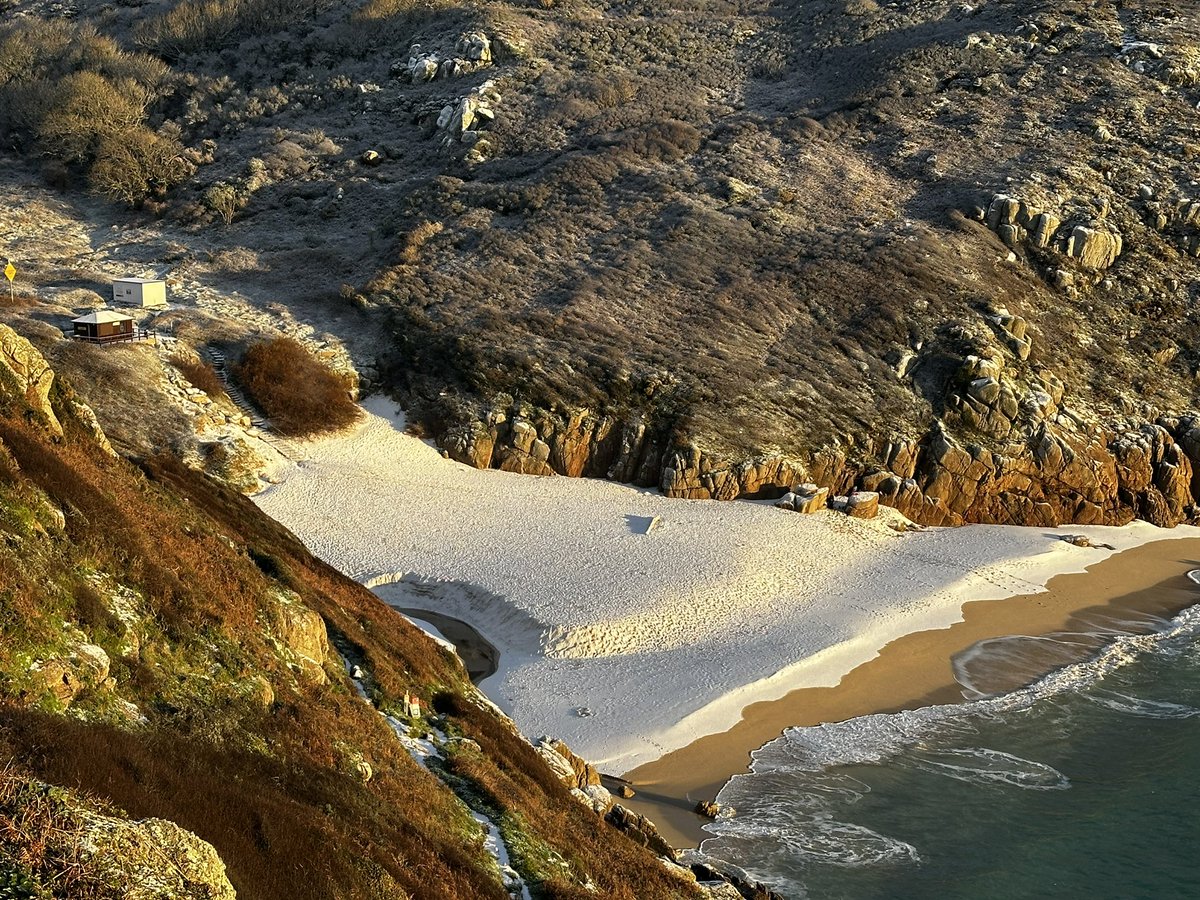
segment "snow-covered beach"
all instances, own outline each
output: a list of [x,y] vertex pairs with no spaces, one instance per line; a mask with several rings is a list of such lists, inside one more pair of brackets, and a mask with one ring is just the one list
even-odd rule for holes
[[830,511],[809,516],[778,510],[768,503],[671,500],[653,492],[595,480],[535,477],[476,470],[443,458],[433,446],[403,432],[403,419],[394,403],[378,396],[365,402],[366,419],[351,431],[305,445],[307,459],[254,499],[326,561],[364,582],[395,606],[433,610],[469,623],[500,650],[499,670],[481,686],[528,734],[554,734],[609,772],[625,771],[736,723],[744,706],[801,688],[832,685],[899,636],[957,622],[964,603],[1038,591],[1056,574],[1081,571],[1115,551],[1069,545],[1060,536],[1079,533],[1122,550],[1164,537],[1197,537],[1200,529],[1181,527],[1169,533],[1140,522],[1124,528],[1047,529],[980,526],[899,533],[891,510],[868,522]]

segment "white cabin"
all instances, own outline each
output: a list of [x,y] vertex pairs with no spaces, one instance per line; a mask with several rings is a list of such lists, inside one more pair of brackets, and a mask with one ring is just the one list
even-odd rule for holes
[[113,300],[115,304],[148,308],[158,308],[167,306],[165,281],[158,279],[134,278],[123,278],[113,280]]

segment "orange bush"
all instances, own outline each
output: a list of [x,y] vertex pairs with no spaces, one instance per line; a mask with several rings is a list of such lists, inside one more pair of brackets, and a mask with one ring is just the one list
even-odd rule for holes
[[212,366],[201,361],[195,361],[181,355],[173,355],[170,360],[171,364],[194,386],[215,399],[225,393],[225,386]]
[[271,420],[274,426],[282,433],[294,436],[307,436],[341,429],[358,419],[359,409],[351,398],[343,380],[319,361],[294,339],[280,337],[252,345],[235,371],[235,375],[252,399]]

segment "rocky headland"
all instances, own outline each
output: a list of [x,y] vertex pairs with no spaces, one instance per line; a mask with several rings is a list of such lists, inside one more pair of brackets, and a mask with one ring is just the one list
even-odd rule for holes
[[[1196,303],[1200,208],[1191,169],[1200,86],[1200,25],[1191,11],[1171,2],[923,2],[891,7],[866,0],[749,1],[683,8],[582,2],[462,6],[375,2],[189,17],[190,2],[153,11],[80,5],[70,22],[41,2],[19,3],[3,37],[29,61],[1,84],[11,158],[13,253],[40,298],[80,309],[100,303],[107,277],[124,269],[164,271],[181,309],[152,318],[208,358],[210,348],[235,360],[257,332],[297,333],[374,387],[402,395],[413,424],[469,465],[627,481],[689,498],[779,497],[800,483],[874,492],[919,522],[1118,523],[1137,516],[1164,525],[1191,518],[1197,357]],[[59,141],[64,121],[53,112],[87,84],[121,97],[126,116],[71,119],[93,143]],[[249,486],[235,434],[205,438]],[[7,316],[44,329],[45,315],[18,305]],[[38,158],[45,188],[29,187],[25,161]],[[117,155],[115,134],[144,149]],[[90,54],[61,56],[72,41]]]

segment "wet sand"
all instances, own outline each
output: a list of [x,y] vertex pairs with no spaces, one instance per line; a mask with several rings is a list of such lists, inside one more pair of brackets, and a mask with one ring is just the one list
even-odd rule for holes
[[[1130,631],[1153,629],[1153,617],[1170,617],[1200,600],[1200,588],[1186,577],[1186,572],[1200,567],[1200,538],[1157,541],[1122,552],[1090,567],[1086,572],[1053,577],[1044,592],[965,604],[962,620],[948,628],[912,633],[885,645],[879,656],[848,673],[836,687],[800,689],[777,700],[753,704],[743,709],[741,722],[727,732],[711,735],[624,774],[637,790],[636,798],[621,802],[652,819],[672,846],[695,846],[708,835],[701,828],[705,821],[692,811],[697,801],[713,799],[728,779],[748,768],[751,752],[793,726],[811,726],[865,715],[962,701],[965,693],[955,679],[953,659],[982,640],[1009,635],[1032,635],[1093,630],[1098,618],[1104,621],[1131,619]],[[1047,660],[1043,674],[1067,663],[1059,655]],[[1078,651],[1081,659],[1096,648],[1083,643]]]
[[498,671],[499,652],[478,630],[462,620],[424,609],[396,607],[397,611],[410,618],[423,621],[435,627],[454,647],[465,667],[472,682],[477,684]]

